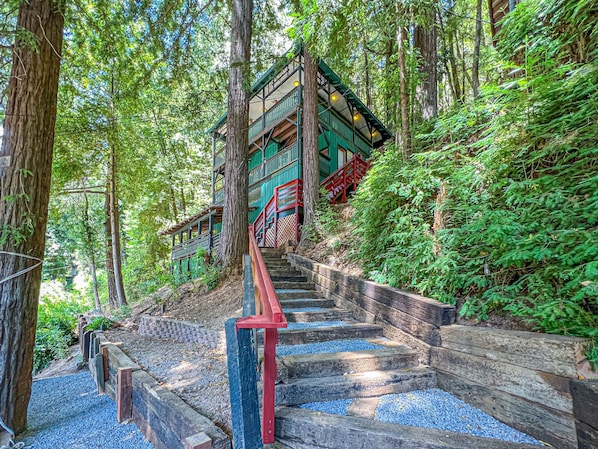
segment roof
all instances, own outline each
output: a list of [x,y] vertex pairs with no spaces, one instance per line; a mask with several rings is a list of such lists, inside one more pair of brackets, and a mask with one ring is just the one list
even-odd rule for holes
[[179,222],[167,229],[160,231],[158,235],[171,235],[177,232],[186,227],[186,226],[212,214],[220,212],[221,213],[223,208],[220,206],[209,206],[209,207],[192,216],[189,217]]
[[[318,63],[319,70],[322,74],[335,89],[348,100],[355,109],[370,123],[379,131],[383,142],[392,136],[392,134],[361,100],[356,96],[354,92],[345,85],[340,78],[321,58]],[[253,97],[282,71],[292,57],[299,55],[303,52],[303,45],[297,44],[290,50],[275,64],[266,71],[252,87],[251,92],[251,97]],[[208,130],[208,134],[212,134],[226,122],[227,114],[226,113]]]

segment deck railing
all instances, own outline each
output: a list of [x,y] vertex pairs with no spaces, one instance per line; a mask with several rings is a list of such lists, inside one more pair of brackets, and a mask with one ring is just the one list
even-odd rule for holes
[[370,166],[370,164],[357,155],[354,155],[354,157],[320,183],[329,193],[329,200],[334,204],[340,196],[343,203],[347,200],[346,194],[349,187],[353,187],[354,190],[365,175]]
[[255,315],[239,318],[236,322],[236,329],[264,329],[263,393],[262,410],[263,415],[262,426],[262,439],[264,444],[270,444],[274,442],[274,423],[275,385],[278,371],[276,361],[276,346],[278,342],[278,328],[286,328],[288,324],[275,290],[273,283],[268,272],[253,232],[252,226],[249,226],[249,245],[254,286],[255,310]]
[[[253,227],[253,234],[259,246],[264,247],[268,246],[277,247],[280,242],[278,240],[278,222],[282,213],[294,211],[295,216],[294,237],[297,242],[299,238],[299,209],[303,207],[303,199],[302,190],[303,184],[301,179],[295,179],[274,189],[274,194],[254,222]],[[273,236],[268,243],[268,232],[273,232]]]

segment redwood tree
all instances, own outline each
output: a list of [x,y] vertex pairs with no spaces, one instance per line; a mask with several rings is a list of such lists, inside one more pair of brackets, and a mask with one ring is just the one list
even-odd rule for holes
[[307,50],[304,50],[304,80],[302,129],[303,139],[303,186],[304,216],[303,225],[308,226],[313,223],[316,216],[316,208],[318,200],[320,183],[319,176],[318,126],[318,90],[317,77],[318,69],[317,62],[311,56]]
[[28,271],[36,262],[30,258],[43,259],[50,186],[59,72],[61,58],[64,17],[61,8],[62,2],[50,0],[32,0],[20,3],[17,26],[35,36],[36,48],[18,39],[14,46],[12,67],[8,90],[8,99],[0,159],[0,199],[0,249],[5,252],[0,253],[0,416],[17,434],[26,429],[27,409],[31,392],[34,342],[42,271],[40,266]]
[[220,253],[218,258],[225,269],[229,268],[236,272],[241,270],[243,254],[248,253],[248,132],[250,85],[250,50],[251,44],[253,0],[232,0],[230,4],[232,9],[232,25],[228,93],[227,133],[225,163],[225,192]]

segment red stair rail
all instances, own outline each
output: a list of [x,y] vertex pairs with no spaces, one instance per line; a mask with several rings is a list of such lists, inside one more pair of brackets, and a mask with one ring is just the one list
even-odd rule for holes
[[273,247],[278,247],[278,223],[279,215],[286,211],[295,210],[295,240],[299,241],[299,208],[303,207],[302,192],[303,183],[301,179],[296,179],[275,188],[274,193],[272,197],[253,223],[253,233],[259,246],[263,247],[267,246],[267,234],[268,230],[273,229],[274,238]]
[[250,253],[252,264],[252,269],[254,284],[256,308],[256,315],[239,318],[236,323],[237,329],[255,329],[264,328],[263,394],[262,407],[263,411],[262,430],[262,439],[264,444],[274,443],[274,426],[275,384],[277,377],[276,352],[276,346],[278,342],[278,328],[286,328],[288,324],[275,290],[274,286],[264,262],[255,237],[253,226],[249,226],[249,233]]
[[352,159],[347,162],[325,179],[322,181],[321,186],[330,192],[330,201],[334,204],[341,194],[341,202],[346,202],[347,189],[352,186],[354,190],[365,175],[370,166],[370,162],[364,161],[359,155],[354,155]]

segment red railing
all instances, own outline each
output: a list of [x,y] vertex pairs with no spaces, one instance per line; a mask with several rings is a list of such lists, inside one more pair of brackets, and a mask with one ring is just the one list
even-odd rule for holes
[[354,155],[354,157],[325,179],[320,185],[330,192],[330,202],[335,203],[340,196],[343,203],[347,201],[347,191],[349,187],[353,187],[353,191],[365,175],[370,166],[370,163],[365,161],[357,155]]
[[264,444],[270,444],[274,442],[274,417],[275,395],[275,385],[277,377],[276,348],[278,341],[278,328],[286,328],[288,324],[262,256],[254,234],[253,226],[249,226],[249,232],[250,252],[254,285],[254,292],[256,307],[256,315],[239,318],[236,323],[237,329],[253,329],[264,328],[263,394],[262,407],[263,411],[262,430],[262,439]]
[[[278,247],[278,221],[281,213],[288,211],[294,210],[295,216],[294,237],[297,242],[299,239],[299,208],[303,208],[303,201],[302,190],[303,184],[301,179],[296,179],[275,188],[273,196],[256,219],[253,225],[254,235],[259,246],[264,247],[269,246],[274,247]],[[268,233],[271,229],[273,236],[268,243]]]

